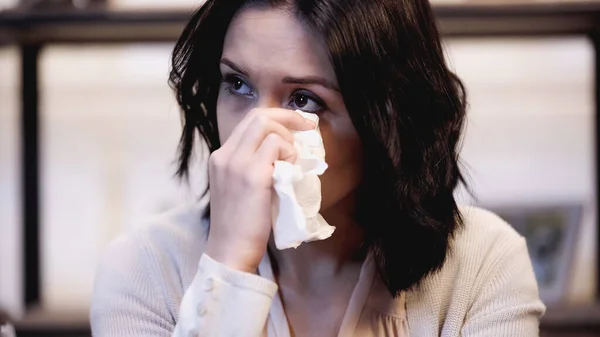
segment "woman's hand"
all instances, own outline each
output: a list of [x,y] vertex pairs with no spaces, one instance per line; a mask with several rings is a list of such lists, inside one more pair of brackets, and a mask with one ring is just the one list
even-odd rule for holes
[[280,109],[252,109],[233,131],[222,147],[212,153],[209,160],[209,175],[211,202],[211,225],[206,252],[212,258],[232,268],[247,272],[255,272],[265,252],[271,230],[272,177],[274,161],[283,160],[294,163],[296,159],[296,152],[293,146],[293,136],[289,130],[307,130],[314,129],[315,123],[290,110]]

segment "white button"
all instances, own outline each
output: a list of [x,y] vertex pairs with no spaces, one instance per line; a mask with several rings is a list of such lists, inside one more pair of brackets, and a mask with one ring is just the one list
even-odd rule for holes
[[188,337],[198,337],[198,334],[196,330],[190,330],[188,334]]
[[197,307],[197,315],[200,317],[204,316],[206,313],[206,308],[201,302]]
[[204,284],[204,290],[209,291],[213,290],[214,282],[213,278],[209,277],[205,279]]

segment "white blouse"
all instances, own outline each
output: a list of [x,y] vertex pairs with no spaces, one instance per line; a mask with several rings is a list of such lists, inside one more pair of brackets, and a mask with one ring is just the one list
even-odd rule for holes
[[[204,254],[201,259],[198,271],[192,284],[185,294],[180,309],[180,316],[173,337],[244,335],[248,336],[291,337],[290,329],[274,277],[270,260],[267,253],[259,265],[259,276],[231,269]],[[352,294],[338,333],[337,337],[360,336],[390,336],[409,337],[405,306],[405,294],[396,299],[392,298],[387,290],[376,276],[376,266],[370,254],[363,263],[358,280]]]

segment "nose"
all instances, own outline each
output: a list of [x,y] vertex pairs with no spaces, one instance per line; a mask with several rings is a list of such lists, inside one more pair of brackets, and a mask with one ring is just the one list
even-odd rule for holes
[[284,107],[281,101],[275,94],[271,93],[261,93],[261,95],[259,95],[259,99],[256,102],[255,108],[284,108]]

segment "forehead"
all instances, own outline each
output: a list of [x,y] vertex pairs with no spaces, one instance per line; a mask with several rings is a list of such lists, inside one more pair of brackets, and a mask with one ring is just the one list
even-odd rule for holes
[[296,76],[316,75],[329,77],[332,81],[336,80],[328,56],[327,51],[319,35],[314,33],[287,11],[283,9],[257,8],[246,8],[236,15],[230,25],[226,35],[223,51],[223,56],[231,60],[251,72],[262,73],[281,73],[285,76]]

